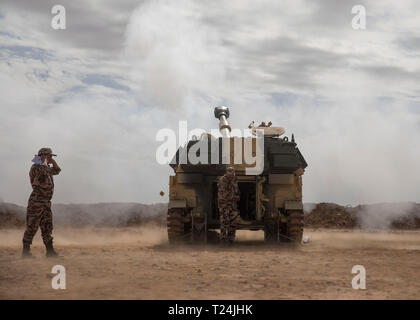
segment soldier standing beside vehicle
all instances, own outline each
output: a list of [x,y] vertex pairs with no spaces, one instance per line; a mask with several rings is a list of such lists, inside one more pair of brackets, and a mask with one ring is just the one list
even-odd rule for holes
[[247,222],[242,220],[237,206],[237,202],[240,198],[239,194],[239,190],[234,168],[232,167],[227,167],[225,175],[219,178],[218,185],[218,206],[220,218],[220,239],[223,244],[232,244],[235,238],[236,228],[237,224],[246,224]]
[[50,148],[41,148],[32,161],[34,163],[29,171],[30,180],[33,190],[29,198],[28,202],[26,222],[26,229],[23,238],[23,243],[22,258],[31,257],[30,246],[39,226],[40,227],[43,241],[46,247],[46,257],[57,257],[58,253],[54,250],[52,233],[53,225],[52,221],[51,200],[53,195],[54,187],[53,175],[59,174],[61,170],[54,159],[51,157],[55,156]]

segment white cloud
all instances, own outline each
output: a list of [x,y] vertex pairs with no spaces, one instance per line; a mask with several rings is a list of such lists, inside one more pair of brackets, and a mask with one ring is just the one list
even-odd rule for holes
[[214,105],[225,104],[231,108],[231,124],[236,127],[246,127],[251,120],[272,122],[285,127],[289,136],[294,131],[298,143],[309,164],[304,180],[304,200],[309,202],[326,201],[348,203],[392,201],[420,201],[417,190],[420,182],[420,168],[417,164],[420,154],[420,97],[417,85],[420,69],[416,39],[420,38],[415,1],[363,2],[367,9],[367,30],[358,32],[351,28],[351,1],[261,1],[214,1],[210,2],[157,0],[153,1],[123,1],[117,6],[112,1],[100,2],[91,1],[82,6],[66,0],[68,29],[60,34],[49,27],[50,1],[32,2],[28,8],[23,1],[5,1],[0,22],[0,72],[1,94],[0,99],[1,168],[0,195],[5,201],[24,203],[30,193],[27,175],[32,155],[41,146],[48,145],[58,152],[63,171],[57,179],[56,202],[138,201],[145,202],[161,201],[159,190],[167,190],[169,168],[156,165],[154,139],[157,129],[164,127],[176,128],[178,120],[188,120],[190,129],[196,127],[209,128],[218,126],[212,114]]

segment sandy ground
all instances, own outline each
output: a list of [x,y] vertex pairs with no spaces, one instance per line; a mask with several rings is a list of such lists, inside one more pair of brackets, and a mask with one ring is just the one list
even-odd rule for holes
[[[194,246],[190,245],[175,247],[168,245],[165,230],[156,227],[140,228],[55,229],[56,246],[65,257],[56,259],[46,259],[39,232],[34,242],[33,253],[37,258],[21,260],[20,255],[20,243],[23,230],[0,230],[0,299],[420,299],[420,231],[400,232],[322,231],[306,230],[305,234],[311,236],[311,243],[295,246],[289,245],[267,246],[262,243],[263,232],[240,231],[236,245],[230,248],[208,245]],[[352,277],[351,270],[354,265],[364,265],[367,274],[367,290],[353,290],[351,284]],[[66,267],[66,290],[54,290],[51,286],[52,275],[51,270],[56,263]]]

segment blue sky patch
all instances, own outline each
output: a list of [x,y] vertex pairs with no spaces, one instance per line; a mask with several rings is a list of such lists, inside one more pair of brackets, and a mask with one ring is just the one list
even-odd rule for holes
[[121,84],[117,81],[111,77],[107,75],[95,74],[87,74],[82,80],[83,83],[90,85],[99,85],[119,90],[128,91],[130,91],[130,88],[126,86]]
[[7,52],[7,57],[5,58],[17,57],[36,60],[39,60],[43,62],[47,61],[52,60],[53,56],[51,53],[44,49],[35,47],[27,46],[0,46],[0,51]]

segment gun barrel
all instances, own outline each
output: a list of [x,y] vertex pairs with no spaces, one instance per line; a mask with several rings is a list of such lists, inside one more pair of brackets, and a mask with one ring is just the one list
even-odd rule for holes
[[227,107],[223,106],[219,106],[215,108],[214,113],[216,118],[219,119],[219,130],[223,137],[229,137],[230,135],[231,128],[227,120],[229,116],[229,110]]

